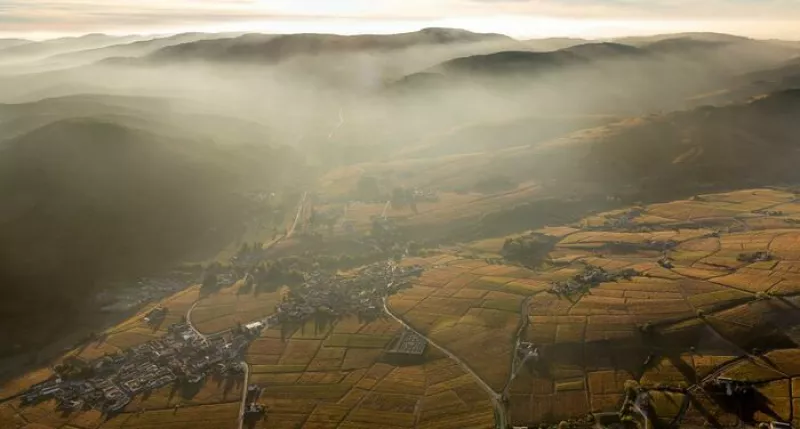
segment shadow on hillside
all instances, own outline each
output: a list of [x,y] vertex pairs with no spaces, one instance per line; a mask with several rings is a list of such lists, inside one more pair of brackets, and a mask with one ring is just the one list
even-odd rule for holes
[[744,422],[749,424],[756,422],[755,417],[757,413],[761,413],[770,417],[771,420],[778,421],[782,421],[781,417],[773,410],[773,404],[771,400],[759,391],[753,389],[744,394],[728,396],[723,393],[719,394],[711,394],[710,396],[714,402],[720,406],[724,411],[737,416]]
[[706,408],[706,406],[693,394],[688,395],[691,407],[693,407],[710,426],[719,429],[723,427],[722,423]]

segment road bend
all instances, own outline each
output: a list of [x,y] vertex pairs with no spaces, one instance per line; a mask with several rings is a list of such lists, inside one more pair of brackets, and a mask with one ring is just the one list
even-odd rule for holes
[[[197,299],[188,310],[185,317],[187,325],[195,334],[205,342],[208,342],[209,335],[213,337],[224,334],[230,331],[230,329],[225,330],[207,335],[204,334],[198,330],[192,321],[192,313],[202,299]],[[286,235],[277,238],[262,248],[267,249],[290,237],[294,232],[304,207],[307,196],[307,190],[301,198],[295,219],[291,228]],[[246,404],[247,388],[249,381],[249,365],[243,360],[241,363],[245,373],[244,383],[240,408],[238,429],[242,429],[244,422],[244,411]],[[259,319],[266,325],[268,325],[268,319]]]
[[192,321],[192,313],[196,306],[199,304],[200,300],[196,300],[189,309],[186,314],[186,322],[189,328],[199,337],[205,342],[208,342],[207,336],[201,333],[195,326]]
[[496,392],[463,361],[458,357],[445,348],[441,346],[409,325],[404,321],[392,313],[389,309],[385,297],[383,303],[384,312],[407,329],[413,332],[420,337],[425,338],[428,343],[444,353],[462,367],[466,372],[470,374],[481,387],[490,397],[495,409],[499,422],[499,427],[503,428],[507,427],[507,419],[505,407],[501,398],[501,395]]

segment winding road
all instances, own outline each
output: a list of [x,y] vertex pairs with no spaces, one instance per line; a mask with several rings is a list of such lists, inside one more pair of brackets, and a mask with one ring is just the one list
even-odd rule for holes
[[186,322],[189,328],[198,336],[203,339],[204,342],[207,342],[207,337],[198,330],[192,322],[191,316],[193,311],[200,301],[199,299],[194,302],[187,312],[186,317]]
[[[293,224],[284,236],[277,238],[263,247],[263,249],[268,249],[286,239],[291,237],[296,228],[303,210],[307,196],[307,191],[305,191],[299,203],[297,211]],[[248,364],[243,360],[241,361],[244,371],[244,381],[238,421],[238,429],[242,429],[244,422],[244,412],[246,404],[247,392],[247,388],[249,381],[250,369]],[[207,341],[209,335],[212,336],[220,335],[231,330],[229,329],[207,335],[200,332],[192,322],[192,313],[202,299],[202,297],[192,304],[192,306],[187,310],[186,317],[186,322],[188,326],[194,333],[205,341]],[[265,319],[259,319],[259,321],[265,322]]]
[[409,325],[403,320],[390,311],[387,304],[386,298],[383,298],[383,304],[384,312],[407,329],[413,332],[420,337],[425,338],[427,342],[439,350],[444,353],[462,367],[465,371],[471,375],[480,386],[490,397],[494,405],[499,421],[499,427],[503,428],[507,427],[507,419],[505,407],[501,398],[501,395],[496,392],[462,360],[445,348],[441,346]]

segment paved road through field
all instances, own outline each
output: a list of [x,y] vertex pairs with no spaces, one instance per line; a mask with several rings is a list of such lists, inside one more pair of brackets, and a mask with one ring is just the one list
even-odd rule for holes
[[200,300],[194,302],[187,312],[186,317],[186,322],[189,328],[198,336],[203,339],[204,342],[207,342],[207,337],[198,330],[193,324],[191,316],[194,309],[199,304]]
[[247,393],[247,389],[249,381],[249,373],[250,375],[249,365],[243,360],[241,363],[244,370],[244,381],[242,391],[242,398],[240,406],[239,417],[238,429],[242,429],[244,422],[244,414],[246,402]]
[[[292,226],[286,235],[277,238],[263,247],[267,249],[290,237],[294,232],[297,225],[307,197],[307,192],[304,192],[302,197],[298,205],[298,209]],[[238,428],[242,429],[244,421],[244,411],[246,399],[247,387],[249,380],[249,366],[243,359],[242,363],[245,373],[245,377],[240,407]],[[192,312],[202,299],[202,298],[194,302],[186,314],[186,320],[187,324],[192,331],[206,342],[208,337],[200,332],[195,326],[192,321]],[[219,335],[229,331],[229,329],[209,335]],[[265,319],[259,319],[259,321],[265,322]]]
[[385,297],[383,300],[383,306],[385,313],[395,320],[407,329],[424,338],[433,346],[441,351],[460,365],[465,371],[469,373],[490,397],[494,405],[499,421],[499,427],[503,428],[507,427],[506,416],[506,411],[500,395],[496,392],[482,379],[465,363],[459,358],[448,350],[413,328],[400,318],[393,314],[389,309]]

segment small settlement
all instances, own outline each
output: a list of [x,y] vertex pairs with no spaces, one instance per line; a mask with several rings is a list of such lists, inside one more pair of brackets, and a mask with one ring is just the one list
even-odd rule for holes
[[594,287],[598,286],[602,283],[619,281],[621,279],[629,279],[639,274],[633,269],[626,269],[615,273],[609,272],[600,267],[590,265],[586,265],[583,272],[575,275],[571,278],[565,281],[555,282],[551,283],[551,287],[549,292],[560,296],[570,296],[575,294],[584,293]]
[[82,365],[77,371],[60,371],[57,376],[31,387],[21,398],[23,404],[31,404],[55,398],[61,409],[95,408],[111,414],[122,411],[135,395],[156,389],[179,380],[188,383],[197,383],[213,372],[224,374],[242,372],[241,357],[246,346],[258,333],[244,329],[209,338],[199,335],[187,323],[178,323],[169,327],[169,334],[162,338],[148,342],[114,355],[109,355],[92,362],[71,365]]
[[317,272],[308,275],[303,285],[291,291],[286,300],[277,306],[275,318],[278,323],[300,323],[322,313],[335,318],[345,314],[353,314],[364,320],[377,318],[384,312],[383,299],[410,285],[410,278],[421,274],[423,270],[420,266],[401,267],[388,263],[370,265],[355,276],[329,275]]

